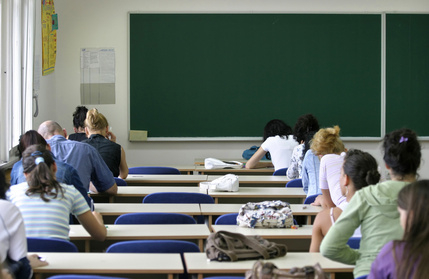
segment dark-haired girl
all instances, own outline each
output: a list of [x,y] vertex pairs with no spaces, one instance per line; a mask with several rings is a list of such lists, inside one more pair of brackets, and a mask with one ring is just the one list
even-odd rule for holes
[[75,133],[68,136],[68,139],[71,140],[78,141],[82,141],[87,139],[87,136],[85,132],[85,124],[84,124],[88,110],[85,106],[77,106],[74,113],[73,114],[73,128]]
[[82,196],[73,186],[59,183],[55,180],[56,165],[50,153],[44,145],[30,145],[23,153],[22,163],[26,182],[21,183],[13,186],[7,194],[8,199],[18,207],[23,215],[26,232],[27,237],[52,237],[64,239],[69,239],[69,214],[74,214],[80,222],[93,238],[101,241],[105,239],[106,232],[101,215],[95,211],[91,212],[89,207]]
[[[343,165],[341,169],[340,180],[341,191],[344,197],[345,196],[347,201],[350,201],[355,192],[370,184],[376,184],[380,179],[377,162],[369,153],[358,150],[352,149],[346,153]],[[310,252],[319,252],[319,247],[322,240],[325,235],[341,214],[342,210],[338,207],[333,207],[329,209],[325,209],[319,213],[318,213],[314,222],[310,248]],[[360,230],[356,231],[354,236],[360,237]]]
[[[273,119],[267,123],[264,129],[264,135],[263,139],[264,141],[261,146],[250,159],[246,163],[245,167],[249,169],[257,168],[266,167],[273,165],[275,170],[284,168],[288,168],[291,158],[293,149],[298,143],[294,139],[292,135],[292,130],[290,126],[289,126],[281,120],[277,119]],[[271,158],[272,163],[265,163],[259,162],[264,156],[268,152],[270,152]]]
[[[400,129],[385,135],[383,143],[384,154],[383,158],[390,175],[391,180],[374,185],[368,186],[356,192],[339,218],[330,229],[321,244],[320,251],[326,257],[347,264],[355,264],[354,276],[358,277],[369,274],[372,263],[383,246],[390,241],[401,238],[403,233],[400,223],[397,209],[397,200],[399,191],[411,182],[415,181],[421,158],[421,148],[415,133],[408,129]],[[352,249],[346,244],[348,240],[360,225],[362,236],[359,250]]]
[[429,238],[429,180],[421,180],[408,185],[401,190],[398,195],[398,209],[400,216],[400,222],[401,226],[404,230],[404,234],[401,240],[395,240],[388,243],[383,247],[372,265],[371,271],[368,278],[402,278],[406,279],[419,278],[426,278],[429,273]]

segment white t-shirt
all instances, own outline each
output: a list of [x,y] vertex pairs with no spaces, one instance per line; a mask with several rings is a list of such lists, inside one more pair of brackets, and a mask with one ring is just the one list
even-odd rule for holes
[[330,154],[324,155],[321,159],[320,163],[319,182],[320,189],[328,189],[333,203],[338,207],[344,210],[348,203],[345,196],[343,196],[341,192],[340,181],[341,170],[344,160],[345,154],[343,151],[340,155],[334,154]]
[[261,147],[264,151],[270,152],[272,162],[274,166],[275,170],[289,167],[290,162],[292,155],[293,149],[298,143],[294,140],[292,135],[289,135],[287,138],[285,137],[276,136],[267,138],[262,144]]
[[25,228],[22,215],[19,210],[15,205],[8,201],[4,200],[0,200],[0,263],[3,263],[8,255],[12,260],[18,261],[23,258],[27,256],[27,241],[25,232]]

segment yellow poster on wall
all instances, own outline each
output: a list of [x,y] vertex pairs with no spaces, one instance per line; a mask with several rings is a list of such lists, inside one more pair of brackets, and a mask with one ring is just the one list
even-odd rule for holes
[[46,75],[54,71],[55,67],[56,57],[56,46],[58,23],[58,18],[55,13],[54,4],[54,0],[42,0],[42,16],[41,14],[42,26],[42,74]]

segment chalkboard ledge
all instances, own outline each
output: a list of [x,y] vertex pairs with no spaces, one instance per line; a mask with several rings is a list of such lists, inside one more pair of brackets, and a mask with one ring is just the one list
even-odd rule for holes
[[[262,141],[262,137],[148,137],[146,142],[169,142],[173,141],[178,142],[189,142],[196,141],[200,142],[209,141],[215,142],[240,141],[248,141],[253,142],[258,141]],[[371,141],[381,141],[383,137],[342,137],[341,139],[346,142],[349,141],[364,141],[366,142]]]

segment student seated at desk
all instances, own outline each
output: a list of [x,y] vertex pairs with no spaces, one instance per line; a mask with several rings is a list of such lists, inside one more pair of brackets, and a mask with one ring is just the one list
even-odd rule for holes
[[300,144],[294,147],[289,167],[286,174],[289,179],[294,179],[301,178],[302,167],[302,163],[307,150],[309,146],[308,141],[309,140],[307,136],[308,134],[317,132],[320,128],[317,119],[311,114],[307,114],[299,117],[295,125],[293,134],[295,140]]
[[87,134],[86,136],[84,122],[85,121],[88,110],[85,106],[78,106],[73,114],[73,124],[74,128],[73,128],[75,133],[68,136],[67,139],[77,141],[82,141],[87,139]]
[[[378,183],[380,179],[380,175],[378,171],[378,166],[376,160],[369,153],[352,149],[346,153],[341,171],[340,181],[341,191],[349,202],[355,192],[366,186]],[[331,227],[339,217],[343,211],[338,207],[332,207],[319,212],[317,215],[314,222],[310,250],[310,252],[319,252],[320,243],[322,242],[323,238]],[[359,228],[355,232],[354,237],[361,237]]]
[[22,162],[24,174],[26,178],[25,182],[12,186],[7,194],[7,198],[19,208],[24,219],[27,237],[54,237],[67,240],[69,237],[69,214],[74,214],[83,226],[95,240],[103,241],[105,239],[107,232],[104,226],[102,216],[96,212],[91,212],[89,207],[82,196],[73,186],[59,183],[55,180],[55,173],[57,168],[49,150],[44,145],[31,145],[24,151]]
[[85,130],[87,137],[89,138],[81,142],[87,143],[97,149],[100,154],[114,176],[119,178],[126,179],[129,171],[125,156],[125,152],[121,145],[116,143],[116,137],[109,129],[109,125],[107,120],[103,114],[99,113],[97,109],[94,108],[88,111],[85,122]]
[[[281,120],[277,119],[273,119],[267,123],[264,129],[264,134],[263,139],[264,141],[259,149],[255,153],[247,162],[245,166],[247,169],[251,169],[271,166],[273,165],[276,170],[288,167],[291,159],[293,149],[298,143],[293,139],[291,127]],[[271,156],[272,163],[264,162],[259,162],[267,152],[270,152]]]

